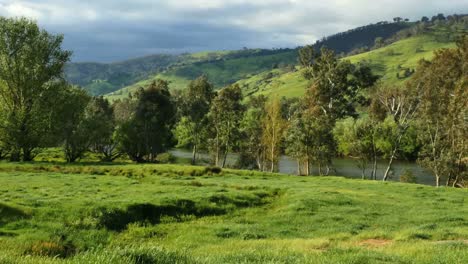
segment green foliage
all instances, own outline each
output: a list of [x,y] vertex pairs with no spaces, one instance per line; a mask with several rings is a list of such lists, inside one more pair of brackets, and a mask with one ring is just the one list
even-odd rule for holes
[[240,133],[240,124],[244,111],[244,107],[242,104],[243,97],[240,87],[236,85],[232,85],[223,89],[218,92],[211,105],[211,108],[208,114],[211,138],[209,140],[210,149],[214,157],[214,165],[223,167],[225,166],[228,153],[234,150],[238,147],[241,134]]
[[172,128],[174,121],[174,117],[175,107],[168,89],[168,83],[162,80],[159,80],[152,83],[146,90],[142,89],[139,93],[133,115],[130,115],[128,119],[120,125],[117,134],[117,139],[122,151],[126,153],[133,161],[140,162],[155,162],[157,155],[165,151],[171,146],[172,140]]
[[212,85],[204,75],[189,83],[188,89],[184,91],[181,99],[179,102],[179,115],[181,115],[180,121],[177,124],[174,132],[178,142],[178,147],[193,147],[192,165],[196,163],[196,155],[200,149],[206,149],[206,144],[208,129],[208,114],[214,94]]
[[49,138],[54,126],[52,118],[57,112],[57,98],[63,85],[60,81],[65,64],[69,60],[71,53],[60,48],[64,37],[60,35],[53,35],[39,28],[35,22],[25,19],[4,18],[0,16],[0,115],[1,139],[11,152],[9,159],[29,161],[33,159],[37,148],[47,146]]
[[400,182],[409,183],[417,183],[417,179],[414,175],[412,171],[408,170],[407,169],[404,173],[400,175]]
[[60,117],[61,121],[59,124],[64,124],[59,128],[63,134],[62,137],[64,141],[63,146],[65,155],[67,162],[73,162],[82,157],[85,151],[87,151],[91,143],[89,134],[93,132],[91,117],[85,115],[85,110],[91,99],[91,98],[86,92],[79,88],[69,87],[69,92],[64,95]]

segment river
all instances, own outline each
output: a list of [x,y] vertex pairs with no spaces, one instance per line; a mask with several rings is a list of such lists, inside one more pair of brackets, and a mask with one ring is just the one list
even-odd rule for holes
[[[435,180],[433,174],[429,171],[423,168],[415,162],[395,161],[392,167],[392,174],[390,180],[393,181],[399,181],[399,176],[406,171],[411,171],[416,178],[418,184],[435,185]],[[333,166],[334,170],[330,174],[334,176],[341,176],[349,178],[361,178],[362,173],[355,160],[347,158],[337,158],[333,160]],[[297,174],[297,161],[287,156],[281,156],[279,163],[279,172],[292,175]],[[191,159],[192,155],[191,151],[180,149],[174,149],[170,151],[175,157],[182,158]],[[382,160],[378,162],[377,178],[381,180],[387,165],[387,161]],[[227,165],[234,165],[238,157],[238,154],[229,154],[227,160]],[[371,163],[366,171],[366,176],[370,178],[371,170]],[[206,154],[199,154],[199,157],[203,159],[207,159],[210,157]],[[312,171],[313,175],[318,175],[318,169],[313,166]]]

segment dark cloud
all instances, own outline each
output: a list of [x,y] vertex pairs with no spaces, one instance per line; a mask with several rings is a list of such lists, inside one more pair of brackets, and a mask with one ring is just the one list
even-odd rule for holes
[[468,13],[468,0],[447,1],[409,0],[346,0],[324,1],[296,0],[200,0],[181,1],[141,0],[12,0],[0,0],[0,15],[13,17],[24,16],[35,19],[47,30],[65,35],[65,47],[74,51],[74,61],[114,61],[157,53],[176,53],[209,50],[238,49],[245,46],[262,48],[283,47],[293,47],[310,43],[321,37],[366,24],[383,20],[391,20],[395,15],[417,20],[423,15],[432,15],[439,12],[448,13]]

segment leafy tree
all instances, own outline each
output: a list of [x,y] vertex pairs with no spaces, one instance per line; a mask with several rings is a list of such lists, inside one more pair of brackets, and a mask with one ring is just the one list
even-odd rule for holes
[[117,139],[119,142],[121,150],[127,154],[131,159],[137,162],[155,162],[157,155],[166,151],[172,145],[172,134],[171,132],[174,120],[175,108],[168,89],[168,82],[161,80],[156,80],[145,90],[141,89],[138,94],[134,114],[130,117],[128,121],[122,123],[119,127],[117,134]]
[[385,44],[384,39],[381,37],[377,37],[375,40],[374,45],[375,43],[374,47],[376,48],[380,48],[384,46]]
[[89,136],[91,144],[91,150],[96,153],[101,154],[101,161],[111,162],[118,158],[122,154],[118,150],[118,145],[115,139],[116,122],[113,108],[107,100],[102,97],[94,97],[88,105],[85,112],[86,117],[91,120],[90,126],[91,130]]
[[265,106],[267,99],[264,95],[252,96],[247,104],[247,109],[244,114],[241,124],[241,132],[244,139],[241,143],[241,165],[248,166],[253,163],[257,168],[258,170],[263,171],[265,166],[265,148],[262,143],[263,127],[262,121],[265,119]]
[[35,22],[25,19],[16,19],[0,18],[0,133],[5,136],[4,140],[12,151],[11,159],[29,161],[33,159],[35,150],[46,145],[48,137],[55,124],[52,124],[50,116],[54,114],[58,106],[56,98],[62,86],[60,82],[65,65],[69,60],[71,53],[60,48],[64,37],[60,35],[52,35],[45,31],[40,29]]
[[304,68],[303,75],[305,78],[310,80],[312,77],[311,71],[310,70],[317,56],[314,46],[310,45],[308,45],[298,50],[300,51],[299,52],[299,64]]
[[[225,167],[225,166],[228,153],[238,146],[240,133],[240,124],[243,114],[244,108],[241,102],[243,101],[242,91],[238,85],[231,85],[219,91],[215,98],[213,100],[210,110],[209,115],[212,137],[210,141],[211,148],[214,155],[214,161],[217,166]],[[222,163],[220,165],[221,155],[223,155]]]
[[92,132],[90,119],[85,116],[85,110],[91,98],[84,90],[74,87],[70,87],[68,92],[63,100],[60,118],[62,119],[60,123],[62,124],[60,128],[62,133],[63,143],[63,148],[67,162],[74,162],[83,156],[90,146],[90,132]]
[[175,130],[175,134],[178,140],[178,146],[180,147],[191,146],[193,150],[192,159],[192,164],[195,164],[196,160],[196,156],[201,146],[207,139],[208,115],[210,108],[211,102],[214,96],[213,87],[211,83],[209,83],[206,76],[201,76],[189,84],[186,94],[182,97],[181,105],[182,118],[178,123]]
[[313,83],[307,94],[308,105],[318,111],[329,119],[333,125],[339,119],[348,116],[356,116],[356,106],[360,103],[364,103],[364,98],[360,92],[372,86],[378,78],[373,74],[369,67],[363,64],[353,65],[348,61],[342,61],[338,60],[333,51],[326,49],[322,49],[320,57],[317,58],[312,68]]
[[434,173],[437,187],[441,184],[442,177],[447,178],[447,185],[458,186],[466,175],[463,160],[467,155],[468,149],[466,140],[468,136],[468,126],[466,120],[468,105],[468,37],[465,37],[458,42],[456,49],[437,50],[432,61],[421,61],[415,74],[410,81],[410,85],[413,89],[417,89],[420,97],[420,106],[418,110],[419,139],[424,144],[420,156],[420,162]]
[[349,118],[342,121],[337,124],[334,130],[334,135],[337,142],[338,150],[344,155],[357,158],[358,166],[362,171],[362,177],[364,180],[366,169],[370,161],[373,165],[370,179],[376,179],[376,174],[378,153],[377,144],[379,129],[375,122],[369,117],[365,117],[356,120]]
[[[322,119],[323,117],[306,108],[300,108],[291,119],[287,131],[285,140],[286,142],[286,153],[296,159],[298,164],[298,174],[311,175],[311,164],[317,161],[320,175],[322,172],[322,165],[327,166],[333,152],[334,143],[330,142],[329,134],[329,127],[325,125],[327,121]],[[305,171],[301,171],[303,167]]]
[[373,96],[374,104],[379,104],[379,106],[373,109],[381,112],[374,114],[383,117],[388,117],[385,124],[387,125],[384,131],[388,137],[386,139],[387,143],[382,149],[389,161],[383,177],[383,181],[388,180],[393,163],[402,147],[402,143],[416,115],[419,103],[417,95],[410,89],[404,89],[401,87],[380,85]]
[[265,115],[263,121],[263,128],[262,143],[265,148],[265,157],[269,167],[270,172],[277,170],[280,152],[280,145],[283,139],[283,133],[287,126],[286,122],[283,118],[281,108],[281,103],[278,98],[274,98],[265,105]]

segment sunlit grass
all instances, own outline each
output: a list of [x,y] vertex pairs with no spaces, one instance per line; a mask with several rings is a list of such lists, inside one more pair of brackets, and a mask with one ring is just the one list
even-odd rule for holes
[[[180,263],[465,263],[468,259],[468,208],[466,204],[467,191],[410,184],[373,182],[332,177],[302,177],[246,171],[226,170],[219,172],[210,168],[178,165],[85,164],[69,165],[61,163],[30,163],[26,164],[0,163],[0,263],[173,263],[175,259]],[[66,256],[54,257],[55,251]]]

